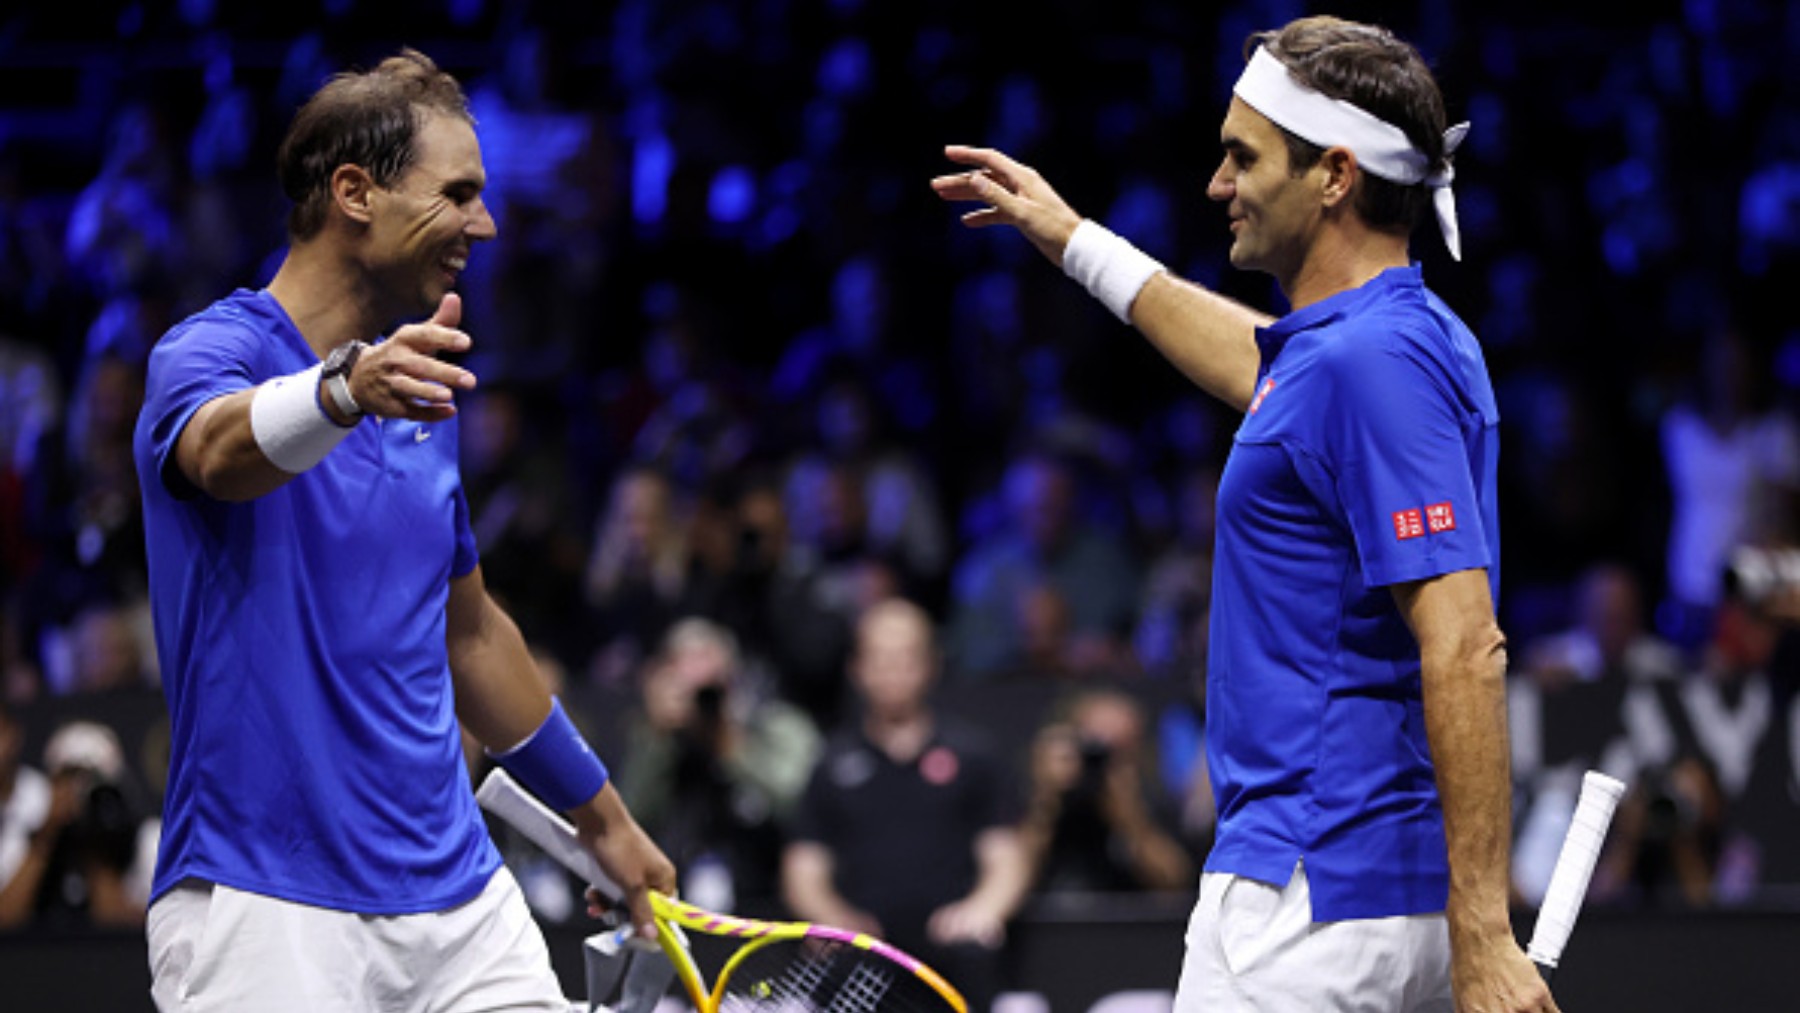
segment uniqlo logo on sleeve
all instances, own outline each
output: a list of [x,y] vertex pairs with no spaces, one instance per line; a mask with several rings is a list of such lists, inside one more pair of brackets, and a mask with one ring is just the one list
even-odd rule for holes
[[1393,512],[1392,518],[1397,538],[1401,541],[1421,536],[1425,533],[1421,510],[1415,509]]
[[1434,534],[1454,530],[1456,526],[1454,514],[1451,503],[1447,501],[1425,507],[1425,517],[1427,526],[1430,532]]

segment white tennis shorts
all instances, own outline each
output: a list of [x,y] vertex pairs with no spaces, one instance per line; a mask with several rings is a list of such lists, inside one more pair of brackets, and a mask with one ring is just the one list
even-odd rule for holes
[[475,899],[445,911],[399,916],[366,916],[300,904],[197,881],[185,881],[157,900],[148,913],[147,926],[153,997],[160,1013],[205,1013],[253,1010],[275,1013],[366,1013],[475,1013],[480,1010],[567,1013],[569,1006],[550,963],[547,947],[511,873],[502,867]]
[[1278,887],[1231,874],[1205,873],[1186,936],[1186,954],[1174,1006],[1175,1013],[1453,1013],[1447,921],[1442,913],[1314,923],[1305,869],[1298,867],[1287,886]]

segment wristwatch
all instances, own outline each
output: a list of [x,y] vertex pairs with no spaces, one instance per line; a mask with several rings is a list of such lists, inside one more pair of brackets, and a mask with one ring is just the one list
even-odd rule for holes
[[360,419],[365,413],[351,395],[348,380],[352,369],[367,344],[361,341],[353,340],[333,348],[324,361],[320,381],[340,413],[353,419]]

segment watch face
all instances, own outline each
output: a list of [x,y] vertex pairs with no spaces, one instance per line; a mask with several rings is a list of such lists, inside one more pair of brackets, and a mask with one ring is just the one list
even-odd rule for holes
[[323,373],[327,377],[340,375],[347,372],[355,359],[356,353],[360,351],[360,345],[355,342],[347,342],[331,350],[324,362]]

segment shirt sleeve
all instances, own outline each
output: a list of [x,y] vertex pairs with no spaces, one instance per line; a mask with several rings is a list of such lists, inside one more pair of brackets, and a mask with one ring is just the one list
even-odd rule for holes
[[455,542],[451,573],[453,578],[465,577],[474,570],[479,561],[478,545],[472,530],[471,513],[463,484],[459,480],[455,486],[454,503]]
[[175,451],[181,434],[197,409],[211,400],[254,386],[258,381],[258,335],[248,325],[219,321],[196,322],[176,331],[157,344],[149,358],[142,412],[152,460],[165,488],[177,498],[191,498],[199,493],[176,466]]
[[1476,410],[1466,407],[1447,371],[1418,346],[1397,335],[1333,357],[1330,419],[1321,436],[1335,481],[1336,504],[1353,536],[1365,582],[1373,588],[1492,565],[1471,463],[1471,443],[1488,423]]

